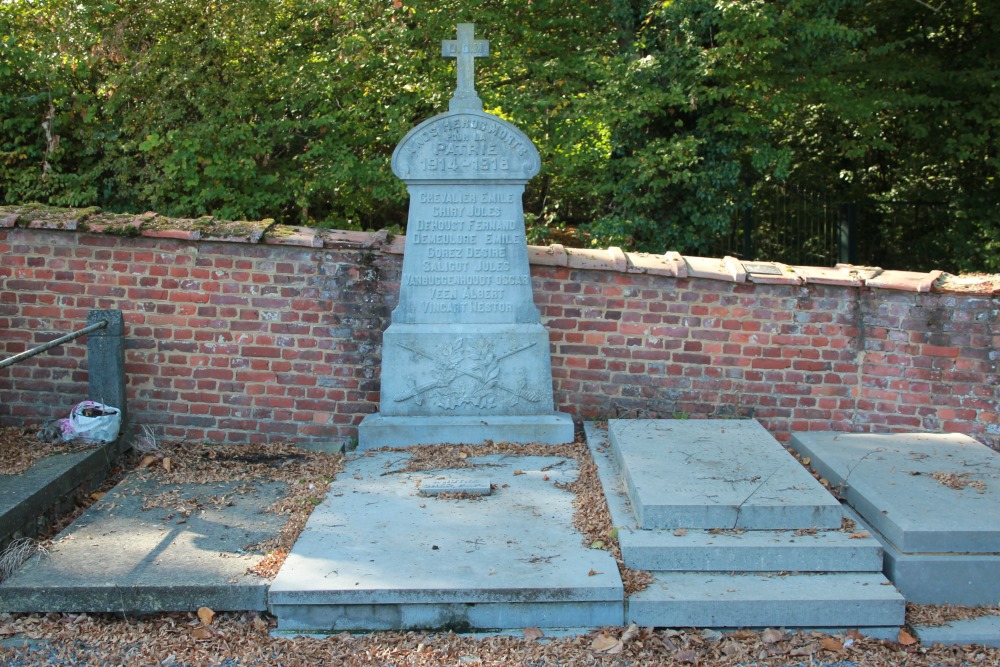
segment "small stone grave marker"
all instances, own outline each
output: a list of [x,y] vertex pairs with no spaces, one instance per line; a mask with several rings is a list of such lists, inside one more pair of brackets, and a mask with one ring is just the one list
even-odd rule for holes
[[427,479],[421,481],[419,490],[422,495],[438,495],[448,493],[462,493],[476,495],[489,495],[491,491],[491,480],[460,477],[453,477],[449,478]]

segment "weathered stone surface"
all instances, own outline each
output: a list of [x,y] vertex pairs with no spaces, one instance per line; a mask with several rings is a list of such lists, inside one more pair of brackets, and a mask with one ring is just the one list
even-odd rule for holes
[[961,434],[900,433],[892,434],[862,434],[827,432],[793,433],[791,446],[810,460],[810,465],[834,485],[866,521],[903,553],[1000,553],[1000,455],[969,437]]
[[622,470],[639,526],[645,528],[767,529],[840,528],[842,516],[840,504],[755,420],[611,420],[608,427],[610,439]]
[[541,626],[583,627],[623,622],[623,591],[615,560],[607,551],[588,548],[572,524],[572,494],[556,485],[570,482],[578,475],[574,462],[550,457],[514,457],[494,455],[467,459],[474,469],[434,471],[437,475],[470,477],[477,466],[482,466],[499,487],[490,495],[472,499],[434,499],[420,493],[427,474],[403,472],[408,456],[395,451],[351,456],[335,488],[317,508],[270,589],[269,602],[279,621],[278,632],[318,632],[445,627],[465,630]]
[[[241,498],[235,483],[160,485],[154,480],[130,479],[111,490],[56,540],[48,555],[25,566],[0,585],[0,612],[86,612],[151,613],[166,611],[193,611],[204,605],[217,610],[266,610],[266,580],[246,572],[264,556],[247,550],[245,546],[277,535],[285,518],[262,511],[280,499],[283,483],[257,483],[247,497]],[[202,506],[186,518],[165,504],[144,510],[144,502],[162,495]],[[225,496],[230,504],[214,507],[210,498]]]
[[630,597],[625,622],[634,622],[641,626],[674,627],[719,627],[724,628],[757,627],[815,628],[900,627],[904,622],[905,602],[902,596],[877,573],[854,573],[770,575],[689,572],[685,573],[656,573],[656,579],[650,587]]
[[1000,616],[990,614],[973,619],[955,621],[943,626],[914,626],[914,632],[923,645],[951,645],[960,646],[975,645],[995,647],[1000,647]]

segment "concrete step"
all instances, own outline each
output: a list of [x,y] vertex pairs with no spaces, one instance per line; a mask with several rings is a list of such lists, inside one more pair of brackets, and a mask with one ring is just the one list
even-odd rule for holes
[[619,530],[619,540],[625,564],[634,569],[665,571],[787,572],[882,572],[883,552],[877,540],[870,536],[853,538],[843,531],[820,531],[805,533],[790,531],[756,531],[717,533],[702,530],[672,531]]
[[810,432],[793,434],[791,445],[810,461],[810,465],[837,487],[856,512],[855,519],[868,525],[871,534],[883,544],[886,574],[911,602],[926,604],[995,605],[1000,598],[1000,454],[962,434],[859,434]]
[[22,537],[34,537],[49,526],[54,517],[73,509],[77,495],[88,493],[99,486],[110,474],[111,470],[121,457],[118,443],[96,444],[91,448],[75,452],[55,455],[39,459],[27,471],[17,475],[0,475],[0,549],[13,540]]
[[766,627],[844,629],[857,628],[899,628],[904,622],[905,600],[883,576],[869,573],[801,574],[783,576],[775,575],[711,573],[666,573],[660,572],[650,587],[631,596],[627,602],[626,623],[634,622],[641,626],[727,628]]
[[617,458],[639,527],[646,529],[668,529],[683,528],[772,530],[839,529],[842,515],[840,503],[817,481],[757,422],[752,420],[610,420],[607,427],[612,450]]
[[960,646],[975,645],[993,647],[1000,647],[1000,616],[991,614],[972,619],[954,621],[942,626],[914,626],[914,632],[924,646],[939,645],[951,645]]
[[840,530],[766,531],[708,531],[701,529],[649,530],[638,528],[621,472],[606,430],[588,422],[585,426],[586,438],[604,490],[613,524],[616,528],[625,564],[635,569],[678,571],[735,571],[804,572],[829,571],[880,572],[882,568],[882,550],[879,542],[871,536],[853,538]]
[[[559,486],[574,480],[578,473],[576,461],[551,457],[484,456],[467,459],[471,469],[405,472],[408,452],[368,452],[350,457],[332,492],[316,509],[270,589],[268,600],[281,634],[440,628],[467,631],[533,627],[589,627],[621,624],[624,616],[624,593],[616,562],[607,551],[589,548],[572,524],[574,495]],[[472,479],[493,490],[489,495],[468,498],[428,497],[419,491],[424,484],[439,477]]]

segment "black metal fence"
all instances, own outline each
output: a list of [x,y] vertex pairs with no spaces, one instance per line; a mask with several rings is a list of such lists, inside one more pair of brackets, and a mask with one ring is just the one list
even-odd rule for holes
[[775,261],[802,266],[832,266],[838,263],[878,266],[889,269],[929,270],[942,267],[942,255],[947,249],[945,240],[954,222],[954,214],[947,202],[877,201],[873,200],[845,201],[834,196],[802,188],[756,188],[751,205],[734,217],[728,235],[720,240],[714,252],[750,260]]

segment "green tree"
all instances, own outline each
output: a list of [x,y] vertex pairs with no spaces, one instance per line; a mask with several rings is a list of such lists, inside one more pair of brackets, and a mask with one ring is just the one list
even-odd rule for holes
[[855,118],[866,112],[843,99],[843,72],[858,61],[858,46],[865,33],[844,23],[839,17],[856,0],[790,0],[786,2],[717,2],[713,0],[670,0],[651,4],[637,30],[633,51],[619,58],[608,89],[609,106],[618,110],[612,123],[613,151],[610,167],[612,176],[605,184],[610,196],[609,213],[590,226],[596,241],[661,252],[669,247],[691,252],[706,251],[715,238],[726,232],[735,213],[748,202],[749,184],[763,180],[784,181],[796,167],[799,148],[788,128],[800,127],[803,115],[819,112]]
[[[460,1],[377,2],[290,0],[235,0],[223,3],[181,0],[161,4],[133,0],[111,3],[15,0],[4,7],[5,51],[0,80],[5,121],[0,140],[8,156],[0,196],[7,203],[39,198],[53,203],[91,203],[118,210],[154,210],[175,216],[274,217],[284,222],[372,228],[405,224],[405,191],[388,167],[394,146],[415,123],[444,110],[454,85],[453,65],[440,57],[440,41],[453,35],[456,21],[478,21],[480,34],[490,40],[494,56],[479,66],[478,85],[488,110],[513,120],[535,140],[546,163],[545,175],[532,184],[527,197],[529,212],[544,223],[583,219],[595,213],[590,188],[607,153],[607,141],[587,94],[599,86],[602,64],[616,43],[604,34],[603,4],[550,0],[495,2],[474,9]],[[37,129],[50,99],[56,113],[52,129],[62,137],[62,162],[54,161]],[[38,170],[47,155],[49,163],[67,166],[41,188]],[[72,134],[86,144],[69,146],[65,138]],[[90,134],[80,131],[81,122],[97,124]],[[25,43],[25,35],[49,35]]]
[[734,215],[747,206],[755,189],[777,184],[797,184],[850,201],[873,202],[917,201],[946,202],[951,210],[935,221],[914,223],[913,218],[884,218],[877,229],[865,230],[869,244],[892,269],[931,261],[953,269],[1000,269],[997,178],[998,6],[969,0],[942,0],[937,10],[919,1],[805,0],[668,0],[627,5],[620,23],[634,28],[635,41],[618,59],[606,93],[613,148],[609,178],[602,187],[610,200],[608,212],[589,227],[597,244],[611,243],[654,251],[706,252],[729,228]]

